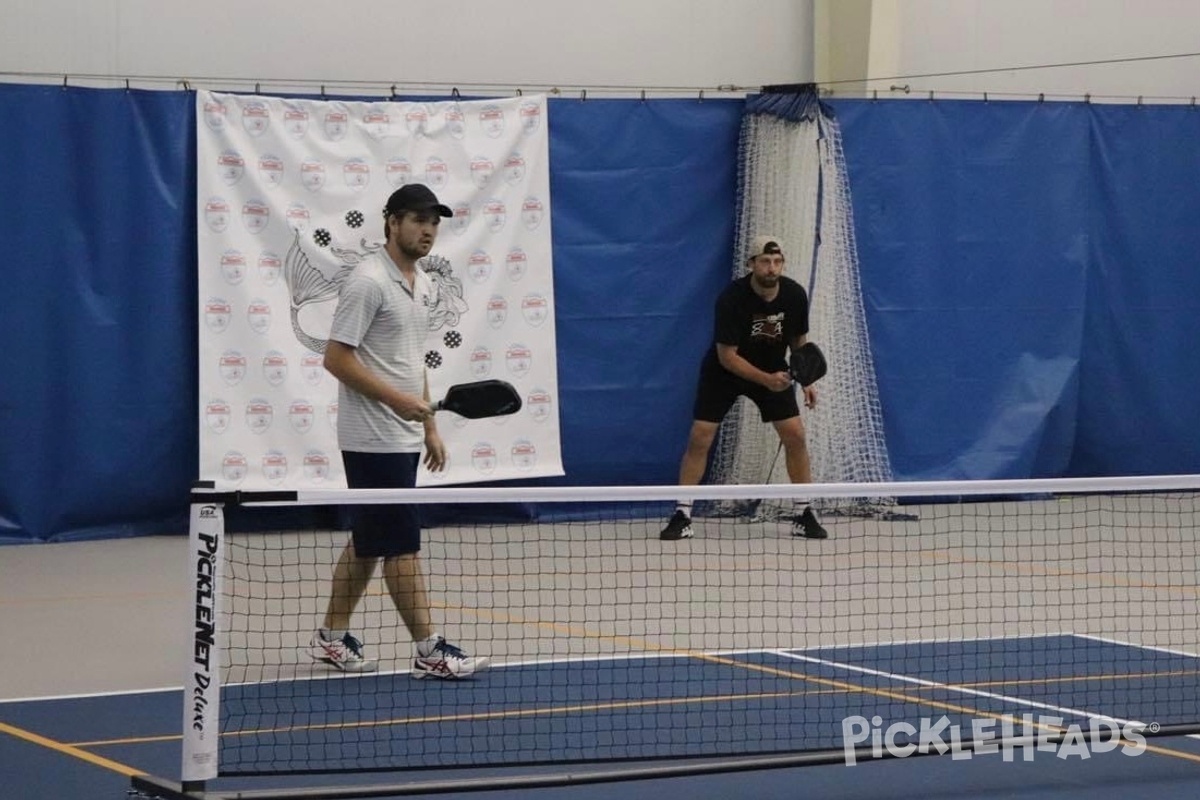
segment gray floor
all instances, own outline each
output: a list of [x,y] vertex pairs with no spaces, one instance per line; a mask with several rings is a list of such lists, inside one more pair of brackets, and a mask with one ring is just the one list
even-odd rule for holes
[[[1148,497],[1118,502],[1039,500],[1009,504],[921,505],[918,519],[905,521],[828,517],[833,537],[823,543],[792,539],[786,523],[696,519],[696,539],[667,543],[657,540],[658,520],[434,529],[426,532],[425,560],[438,626],[468,649],[502,661],[743,648],[808,648],[833,645],[1074,633],[1200,654],[1200,589],[1194,512]],[[23,646],[0,648],[0,700],[180,687],[191,629],[184,534],[93,542],[0,546],[0,638]],[[342,532],[230,535],[229,586],[238,597],[226,610],[252,612],[232,620],[230,657],[236,671],[245,644],[261,651],[232,680],[252,680],[312,669],[301,651],[324,607],[329,569],[345,536]],[[385,668],[405,669],[412,645],[377,580],[355,622]]]
[[[1200,590],[1194,509],[1137,498],[1115,504],[1043,499],[1010,504],[922,506],[915,521],[827,517],[832,538],[822,543],[791,538],[787,523],[697,519],[694,540],[667,543],[657,540],[658,520],[642,520],[604,529],[564,523],[491,529],[445,528],[428,532],[426,556],[438,624],[466,647],[504,662],[587,657],[630,651],[652,654],[749,647],[808,648],[829,645],[1020,636],[1069,632],[1183,653],[1200,653]],[[189,645],[191,612],[186,535],[179,535],[93,542],[0,547],[0,634],[8,646],[0,650],[0,700],[47,698],[181,687]],[[252,609],[251,617],[235,615],[231,629],[233,681],[315,672],[301,649],[324,604],[328,570],[345,534],[342,533],[229,536],[232,581],[241,586],[231,610]],[[380,585],[375,585],[357,619],[385,669],[406,669],[412,648]],[[262,644],[258,655],[239,664],[244,643]]]
[[187,593],[184,562],[186,535],[75,543],[0,546],[0,640],[10,644],[0,650],[0,700],[139,690],[181,686],[186,648]]

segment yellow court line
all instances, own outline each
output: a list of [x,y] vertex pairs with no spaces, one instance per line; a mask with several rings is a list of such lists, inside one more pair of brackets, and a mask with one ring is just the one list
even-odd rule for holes
[[[830,693],[865,694],[975,717],[1003,721],[1013,719],[1011,715],[983,711],[977,708],[915,696],[909,693],[875,688],[700,652],[663,647],[635,637],[598,634],[585,628],[557,623],[533,622],[509,614],[482,609],[467,609],[434,602],[433,606],[466,613],[500,622],[528,625],[574,636],[613,643],[645,651],[691,658],[707,662],[818,685],[826,688],[818,691],[787,692],[612,702],[501,711],[359,722],[329,723],[281,728],[255,729],[222,733],[221,736],[251,736],[310,730],[350,729],[460,721],[481,721],[607,710],[810,695]],[[77,749],[83,746],[103,746],[174,741],[183,737],[176,735],[107,740],[66,745],[12,728],[14,734],[69,753],[125,774],[143,774],[138,772],[121,772],[129,768]],[[1155,672],[1131,675],[1081,676],[995,683],[1012,685],[1154,676]],[[1147,743],[1146,751],[1200,763],[1200,756]],[[914,691],[963,688],[990,685],[982,684],[923,686]],[[1034,722],[1032,727],[1061,734],[1065,729]],[[1186,672],[1170,672],[1157,675],[1194,674]],[[0,731],[8,729],[0,722]]]
[[85,751],[75,746],[62,743],[34,733],[0,722],[0,733],[6,733],[17,738],[46,748],[65,755],[70,756],[128,777],[141,776],[147,774],[142,771]]
[[[715,662],[805,681],[832,684],[835,688],[813,691],[764,693],[744,695],[717,695],[713,696],[599,703],[488,712],[403,718],[365,722],[328,723],[277,728],[251,729],[220,733],[222,737],[241,737],[320,730],[342,730],[376,728],[400,725],[434,724],[443,722],[486,721],[611,710],[783,698],[820,694],[867,693],[915,704],[1001,721],[1017,721],[1011,715],[983,712],[978,709],[916,697],[910,694],[871,689],[794,672],[710,656]],[[177,741],[183,737],[177,735],[92,741],[65,745],[22,731],[17,734],[127,775],[143,774],[76,748],[108,746]],[[1145,751],[1200,763],[1200,755],[1171,749],[1147,743]],[[1032,723],[1033,727],[1055,733],[1063,733],[1065,729],[1039,723]],[[917,690],[944,688],[948,687],[921,687]],[[8,728],[0,722],[0,731]]]
[[[844,694],[840,691],[827,690],[740,694],[630,701],[619,701],[533,708],[522,708],[490,712],[475,712],[354,722],[328,723],[220,732],[221,738],[290,733],[314,730],[342,730],[456,722],[474,722],[556,715],[572,713],[699,704],[807,696],[819,694]],[[168,742],[181,739],[182,735],[175,735],[78,742],[74,746],[89,747]]]
[[1147,742],[1145,748],[1146,751],[1161,755],[1183,759],[1198,763],[1200,763],[1200,755],[1166,748],[1156,745],[1152,745]]
[[[1064,733],[1067,729],[1045,724],[1016,719],[1010,714],[999,714],[959,705],[917,697],[906,693],[872,689],[779,669],[709,655],[708,659],[742,668],[747,668],[788,678],[835,685],[835,688],[812,691],[727,695],[584,704],[498,711],[402,718],[370,721],[330,723],[222,732],[221,737],[245,737],[322,730],[352,730],[407,725],[434,724],[446,722],[476,722],[601,711],[794,697],[824,694],[864,693],[998,721],[1010,721],[1054,733]],[[183,737],[176,735],[130,738],[76,743],[72,745],[50,742],[60,748],[72,750],[78,747],[94,747],[177,741]],[[1200,755],[1166,748],[1146,742],[1145,751],[1200,763]],[[83,757],[105,765],[114,763],[82,752]],[[948,685],[940,687],[919,687],[916,691],[955,687]]]
[[1083,572],[1067,569],[1055,569],[1032,563],[955,557],[947,550],[933,550],[922,553],[926,559],[938,564],[966,566],[971,565],[984,566],[1024,575],[1055,578],[1079,578],[1105,586],[1114,586],[1122,588],[1172,592],[1177,591],[1187,595],[1200,595],[1200,586],[1193,584],[1165,584],[1141,581],[1124,578],[1109,571],[1091,571]]
[[[900,692],[872,688],[853,684],[730,659],[698,652],[660,647],[650,642],[628,637],[598,634],[573,626],[554,623],[531,622],[505,614],[498,614],[482,609],[466,609],[437,604],[444,608],[449,608],[515,624],[529,624],[588,638],[636,646],[643,650],[696,658],[713,663],[774,675],[780,677],[798,679],[850,693],[873,695],[882,698],[900,701],[1002,722],[1013,719],[1011,715],[990,713],[957,704],[916,697]],[[1165,748],[1147,743],[1146,751],[1200,763],[1200,755]],[[1034,722],[1033,727],[1051,732],[1063,733],[1066,729]],[[947,684],[942,686],[924,687],[932,689],[937,688],[954,689],[953,685]]]

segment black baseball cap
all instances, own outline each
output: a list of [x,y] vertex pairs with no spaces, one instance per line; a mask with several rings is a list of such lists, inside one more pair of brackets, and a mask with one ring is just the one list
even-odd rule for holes
[[453,212],[448,206],[441,204],[433,191],[423,184],[414,183],[405,185],[398,189],[390,196],[384,209],[384,215],[398,214],[408,211],[423,211],[434,210],[442,217],[453,217]]

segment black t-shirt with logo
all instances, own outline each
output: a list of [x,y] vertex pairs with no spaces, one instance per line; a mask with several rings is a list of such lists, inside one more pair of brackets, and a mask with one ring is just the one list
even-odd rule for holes
[[785,276],[780,276],[778,293],[771,302],[764,301],[751,287],[751,274],[736,280],[721,293],[716,304],[714,345],[706,356],[711,366],[717,364],[716,344],[737,346],[738,354],[759,369],[768,372],[786,371],[788,345],[794,338],[809,333],[809,305],[806,291],[799,283]]

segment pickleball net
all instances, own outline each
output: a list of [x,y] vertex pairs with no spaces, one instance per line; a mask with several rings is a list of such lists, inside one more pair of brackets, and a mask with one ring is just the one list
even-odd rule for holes
[[[1200,731],[1200,606],[1197,602],[1197,501],[1200,476],[1013,481],[670,487],[455,488],[223,494],[196,490],[189,570],[197,601],[191,611],[185,708],[184,785],[225,777],[341,773],[401,773],[408,781],[430,770],[624,764],[629,775],[642,763],[708,770],[749,757],[825,764],[844,755],[851,732],[947,718],[949,729],[1034,734],[1104,720],[1152,732]],[[359,607],[350,629],[379,668],[374,673],[344,674],[310,658],[308,643],[325,610],[334,562],[350,534],[334,529],[226,532],[224,513],[237,503],[286,519],[302,508],[400,501],[419,504],[427,525],[421,554],[437,630],[470,654],[491,658],[490,669],[465,681],[413,680],[414,645],[378,577]],[[658,535],[679,499],[769,501],[800,510],[807,500],[865,495],[892,498],[905,513],[886,517],[826,516],[829,540],[795,538],[790,518],[694,516],[694,538],[663,542]]]

